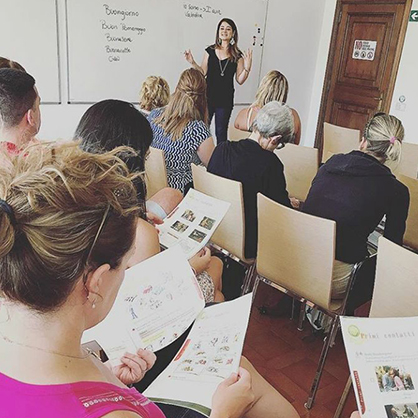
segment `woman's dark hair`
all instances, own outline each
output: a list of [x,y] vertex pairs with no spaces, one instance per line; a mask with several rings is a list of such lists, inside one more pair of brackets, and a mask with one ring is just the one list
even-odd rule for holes
[[10,68],[0,68],[0,116],[1,120],[6,127],[13,127],[19,124],[26,113],[30,109],[32,109],[37,98],[37,93],[35,89],[35,79],[26,72]]
[[[126,146],[130,147],[136,151],[137,155],[125,157],[121,156],[131,172],[143,172],[145,168],[145,162],[153,137],[152,130],[148,121],[132,104],[124,101],[109,99],[96,103],[87,110],[82,117],[78,125],[74,135],[74,140],[81,140],[80,145],[83,150],[94,153],[101,153],[106,151],[110,151],[120,146]],[[144,202],[146,193],[144,182],[138,178],[136,184],[139,199]]]
[[219,30],[222,23],[225,22],[232,28],[233,32],[233,37],[234,41],[235,41],[233,45],[229,45],[228,49],[232,62],[237,62],[242,57],[242,53],[238,46],[238,31],[237,27],[235,23],[232,19],[228,18],[224,18],[219,21],[217,27],[215,37],[215,43],[210,47],[214,49],[219,48],[220,44],[219,43]]
[[25,72],[27,72],[26,71],[22,65],[21,65],[17,62],[4,57],[0,57],[0,69],[2,68],[6,68],[19,70]]

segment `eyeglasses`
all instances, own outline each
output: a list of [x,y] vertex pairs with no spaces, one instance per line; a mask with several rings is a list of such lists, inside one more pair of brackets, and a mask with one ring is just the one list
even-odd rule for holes
[[102,231],[110,209],[110,204],[108,204],[96,234],[88,254],[86,261],[87,262],[89,261],[94,248],[97,241]]

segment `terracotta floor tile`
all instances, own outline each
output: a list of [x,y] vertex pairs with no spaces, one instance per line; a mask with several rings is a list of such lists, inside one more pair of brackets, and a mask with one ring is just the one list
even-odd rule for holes
[[[343,341],[340,334],[337,335],[336,342],[328,354],[316,399],[313,408],[309,411],[305,409],[304,404],[307,400],[309,391],[314,377],[324,340],[320,337],[312,338],[312,330],[307,322],[302,332],[297,331],[297,321],[288,317],[274,318],[260,314],[256,308],[264,303],[272,306],[281,296],[279,292],[265,285],[260,285],[260,292],[258,292],[251,316],[243,353],[252,363],[259,372],[263,376],[287,399],[292,403],[302,418],[333,418],[334,413],[345,385],[349,373]],[[353,391],[349,397],[341,418],[350,418],[351,413],[357,409]]]
[[[307,392],[309,392],[311,387],[312,382],[317,368],[317,363],[313,361],[308,358],[302,360],[287,367],[282,369],[281,372],[290,378],[294,382]],[[322,374],[319,387],[325,387],[338,381],[338,380],[326,371],[324,370]]]

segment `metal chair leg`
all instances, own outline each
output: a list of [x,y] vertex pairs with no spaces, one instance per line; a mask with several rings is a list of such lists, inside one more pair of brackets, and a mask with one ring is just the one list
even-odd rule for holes
[[302,301],[301,304],[299,313],[299,317],[298,328],[297,326],[298,331],[302,331],[303,329],[305,317],[306,311],[306,301]]
[[331,328],[329,334],[326,338],[322,349],[318,366],[311,388],[310,394],[306,403],[305,404],[305,409],[311,409],[313,405],[315,398],[319,385],[320,379],[322,375],[325,362],[331,343],[333,339],[333,336],[338,328],[338,316],[335,316],[333,319]]
[[352,385],[352,380],[350,375],[347,380],[346,385],[343,392],[336,410],[333,418],[340,418],[346,402],[348,397],[348,395]]
[[259,284],[262,279],[261,278],[259,275],[256,275],[255,280],[253,291],[252,300],[252,304],[254,304],[255,299]]
[[254,274],[256,270],[255,263],[253,263],[253,264],[247,267],[246,272],[244,278],[241,295],[243,295],[247,294],[250,290],[252,280],[254,276]]

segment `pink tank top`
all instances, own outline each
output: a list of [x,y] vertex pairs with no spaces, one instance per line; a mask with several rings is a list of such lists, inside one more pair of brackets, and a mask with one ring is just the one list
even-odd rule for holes
[[25,417],[38,418],[98,418],[114,411],[121,410],[134,412],[143,418],[161,418],[165,417],[159,408],[135,389],[121,388],[112,384],[103,382],[82,382],[53,385],[35,385],[23,383],[0,373],[0,416],[10,418],[21,418]]

